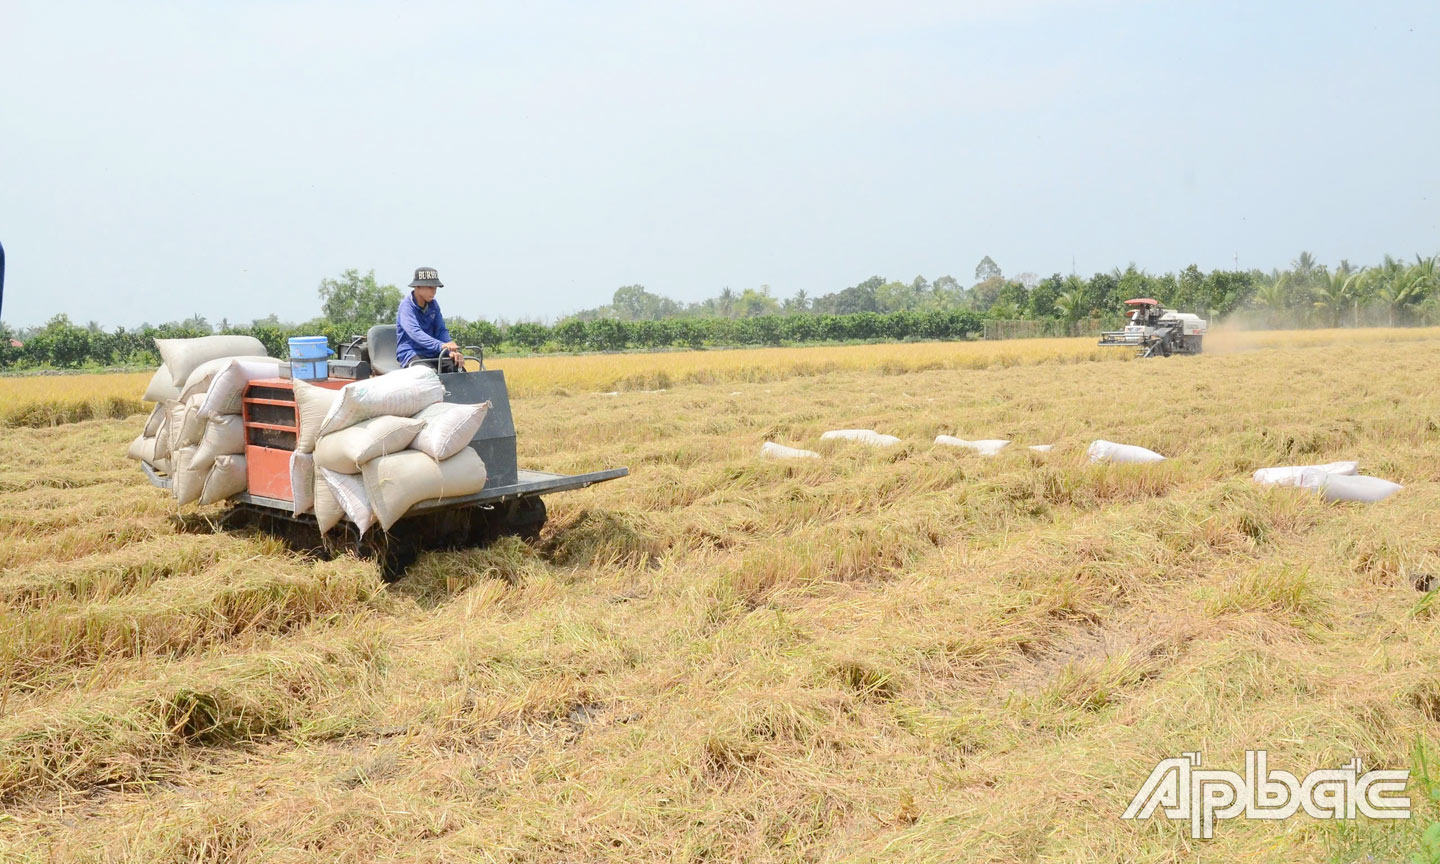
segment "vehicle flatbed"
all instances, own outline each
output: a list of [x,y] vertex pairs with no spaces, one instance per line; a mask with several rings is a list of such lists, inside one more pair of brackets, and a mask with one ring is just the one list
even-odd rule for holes
[[[517,473],[517,482],[503,485],[490,486],[470,495],[421,501],[409,509],[403,518],[431,511],[468,506],[502,504],[521,498],[584,488],[596,483],[627,476],[629,472],[625,466],[577,475],[567,475],[521,469]],[[290,513],[294,509],[291,501],[254,495],[247,492],[234,496],[228,500]],[[156,473],[150,465],[142,462],[141,466],[152,485],[167,490],[171,489],[171,477]]]

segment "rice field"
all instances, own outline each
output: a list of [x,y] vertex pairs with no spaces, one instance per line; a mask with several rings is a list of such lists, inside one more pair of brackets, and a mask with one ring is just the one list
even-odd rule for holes
[[49,426],[89,419],[123,417],[146,410],[142,398],[152,373],[137,373],[16,375],[0,377],[0,426]]
[[[1135,362],[1074,340],[505,359],[523,465],[565,473],[628,464],[631,477],[547,499],[551,518],[538,541],[425,554],[401,583],[382,585],[371,561],[307,558],[259,532],[220,528],[221,506],[179,512],[122,457],[143,416],[0,429],[0,860],[22,862],[923,861],[1407,861],[1439,810],[1416,773],[1409,821],[1222,821],[1213,840],[1192,840],[1185,822],[1122,822],[1119,815],[1159,759],[1203,749],[1206,766],[1242,769],[1247,748],[1300,775],[1360,757],[1366,767],[1412,768],[1440,753],[1440,640],[1434,615],[1440,581],[1439,330],[1217,335],[1201,357]],[[1380,505],[1334,504],[1295,490],[1257,488],[1247,476],[1261,466],[1343,460],[1407,487]],[[1150,466],[1090,466],[1083,451],[1095,437],[1146,446],[1171,458]],[[889,450],[818,439],[826,429],[860,427],[903,438]],[[940,434],[1016,441],[994,459],[931,444]],[[792,463],[757,458],[764,440],[816,450],[823,458]]]
[[[846,371],[873,371],[896,374],[937,369],[982,369],[1024,365],[1127,361],[1135,358],[1130,350],[1098,347],[1092,337],[971,342],[946,342],[579,355],[493,356],[487,366],[505,370],[512,396],[590,391],[609,392],[661,389],[680,384],[760,382]],[[116,373],[112,374],[0,376],[0,426],[48,426],[88,419],[127,416],[145,409],[142,399],[149,373]],[[1246,331],[1218,328],[1207,337],[1207,352],[1222,353],[1276,346],[1297,347],[1384,342],[1426,341],[1440,337],[1440,328],[1386,328],[1292,331]]]

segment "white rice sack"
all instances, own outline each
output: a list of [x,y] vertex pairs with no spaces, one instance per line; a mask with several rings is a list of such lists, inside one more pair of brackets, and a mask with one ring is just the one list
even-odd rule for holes
[[206,421],[199,416],[199,405],[203,399],[203,395],[196,395],[186,402],[179,403],[184,406],[182,423],[176,443],[177,448],[198,445],[205,431]]
[[151,463],[151,467],[158,473],[168,475],[172,473],[171,459],[168,457],[158,457]]
[[1350,475],[1330,473],[1316,468],[1305,468],[1295,485],[1320,493],[1326,500],[1371,503],[1381,501],[1401,490],[1403,486],[1381,478],[1362,475]]
[[1036,452],[1047,453],[1053,449],[1054,444],[1045,444],[1043,445],[1029,445],[1028,449]]
[[[243,362],[266,373],[254,377],[278,377],[281,360],[260,355],[241,357],[223,357],[203,363],[194,370],[180,389],[180,399],[186,400],[198,393],[203,394],[209,392],[219,375],[226,371],[232,363]],[[217,413],[237,413],[239,409],[237,401],[235,410]]]
[[486,469],[478,454],[467,446],[450,459],[438,462],[422,452],[413,450],[374,459],[365,466],[363,474],[365,488],[382,528],[388,530],[415,504],[427,500],[459,497],[481,491],[487,479]]
[[159,403],[179,399],[179,390],[173,382],[169,369],[162,364],[153,375],[142,397],[142,401]]
[[325,534],[334,528],[344,514],[323,471],[317,470],[314,473],[313,498],[313,507],[318,526],[321,534]]
[[937,444],[973,450],[983,456],[995,456],[1009,444],[1009,440],[987,439],[974,441],[970,441],[947,435],[938,435],[935,440]]
[[298,433],[296,451],[304,453],[312,453],[319,437],[325,417],[339,399],[339,390],[314,385],[300,379],[293,379],[293,388],[297,409]]
[[258,356],[269,356],[261,341],[251,336],[237,335],[215,335],[204,337],[185,339],[156,339],[155,343],[170,374],[173,387],[183,387],[194,370],[205,362],[225,357]]
[[874,430],[862,429],[829,430],[821,435],[821,440],[849,440],[873,446],[880,446],[889,447],[900,443],[900,439],[896,436],[880,434]]
[[155,446],[156,440],[154,436],[146,436],[142,435],[133,440],[127,450],[127,458],[153,464],[155,457]]
[[366,493],[366,489],[363,479],[358,475],[345,474],[317,467],[317,474],[323,476],[328,484],[331,493],[348,519],[356,525],[362,535],[374,524],[375,514]]
[[[243,395],[249,382],[256,379],[280,377],[281,360],[262,357],[248,358],[224,358],[205,365],[192,374],[191,381],[183,393],[202,392],[206,394],[200,408],[203,417],[241,413]],[[206,375],[207,367],[218,364],[212,373]]]
[[760,455],[765,458],[788,459],[816,459],[820,458],[819,454],[813,451],[790,447],[767,441],[762,444]]
[[313,454],[292,452],[289,469],[292,494],[292,515],[299,516],[314,509],[316,497],[315,492],[316,480]]
[[211,418],[205,422],[204,431],[192,460],[192,467],[207,468],[213,464],[218,456],[244,454],[246,441],[242,415],[230,414]]
[[161,419],[154,436],[156,440],[155,447],[155,459],[169,459],[173,451],[171,442],[170,423],[170,403],[162,403],[155,409],[161,413]]
[[1103,440],[1095,440],[1088,449],[1087,453],[1092,463],[1105,462],[1124,464],[1142,464],[1163,461],[1166,457],[1140,446],[1119,444]]
[[167,416],[165,421],[166,437],[166,451],[172,454],[183,446],[180,441],[185,423],[185,419],[188,406],[183,402],[176,401],[166,403]]
[[321,435],[339,431],[366,419],[384,415],[411,417],[424,408],[443,400],[444,390],[435,369],[417,365],[372,378],[355,381],[340,388],[340,396],[327,414],[319,430]]
[[192,446],[178,449],[173,456],[172,490],[179,505],[183,506],[197,501],[202,493],[208,470],[190,470],[190,462],[196,448]]
[[469,445],[483,423],[492,405],[488,401],[477,405],[440,402],[425,408],[414,415],[414,419],[423,420],[424,426],[409,446],[413,449],[426,453],[438,461],[450,458]]
[[142,434],[146,437],[152,437],[156,436],[163,421],[166,415],[165,405],[161,404],[157,404],[147,419],[146,425]]
[[1355,475],[1358,471],[1358,461],[1339,461],[1322,465],[1306,466],[1286,466],[1263,468],[1255,471],[1253,477],[1254,481],[1263,485],[1296,486],[1305,471],[1312,470],[1338,475]]
[[206,477],[200,498],[200,504],[205,505],[214,503],[244,492],[247,487],[246,460],[243,455],[223,454],[214,458],[214,463]]
[[425,424],[423,420],[388,415],[371,418],[344,429],[321,436],[314,451],[315,464],[319,467],[346,474],[358,474],[366,463],[375,458],[407,449]]

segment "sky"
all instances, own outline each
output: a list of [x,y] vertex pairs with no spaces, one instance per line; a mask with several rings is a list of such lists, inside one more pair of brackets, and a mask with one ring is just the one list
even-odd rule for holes
[[980,257],[990,255],[1008,275],[1106,271],[1132,263],[1149,270],[1285,267],[1302,249],[1329,263],[1440,253],[1440,3],[1428,2],[1131,2],[1124,0],[589,2],[81,2],[0,0],[0,241],[8,257],[2,319],[23,328],[61,314],[113,328],[202,316],[239,323],[273,314],[294,322],[319,314],[318,282],[352,267],[403,286],[420,265],[439,269],[449,316],[547,320],[602,303],[628,283],[687,301],[768,284],[778,297],[834,292],[874,275],[903,280],[952,274],[969,285]]

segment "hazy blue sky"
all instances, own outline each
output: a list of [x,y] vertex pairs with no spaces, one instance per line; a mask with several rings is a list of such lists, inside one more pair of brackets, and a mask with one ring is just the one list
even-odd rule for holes
[[1009,273],[1092,272],[1133,261],[1148,269],[1282,266],[1305,248],[1327,262],[1440,252],[1440,3],[1430,2],[1097,2],[1050,0],[908,3],[731,1],[710,3],[0,2],[0,239],[9,255],[4,320],[35,325],[57,312],[114,326],[203,315],[242,322],[274,312],[295,321],[318,313],[317,281],[353,265],[401,285],[419,264],[437,267],[447,286],[439,296],[450,315],[548,318],[606,301],[615,287],[633,282],[687,301],[766,283],[779,295],[832,292],[872,275],[972,278],[976,260],[988,253]]

